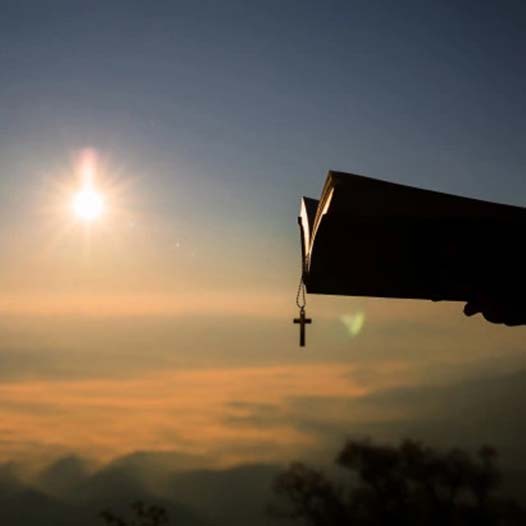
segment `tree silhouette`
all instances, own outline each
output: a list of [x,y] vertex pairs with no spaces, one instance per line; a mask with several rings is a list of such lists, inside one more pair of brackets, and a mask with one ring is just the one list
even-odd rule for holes
[[387,524],[420,525],[470,525],[485,526],[526,524],[526,513],[516,502],[496,497],[495,492],[499,482],[499,473],[495,465],[497,451],[485,445],[475,457],[459,449],[441,452],[411,440],[404,441],[397,447],[376,445],[367,440],[349,440],[336,458],[336,463],[347,472],[346,482],[334,482],[321,471],[300,463],[294,463],[275,480],[274,489],[278,499],[271,509],[271,513],[278,517],[299,520],[310,526],[366,525],[371,526]]
[[121,516],[116,514],[110,510],[105,510],[100,513],[101,518],[104,520],[107,526],[163,526],[168,525],[168,516],[167,512],[163,507],[154,505],[146,505],[141,501],[137,501],[131,504],[131,507],[134,517],[130,519],[126,519]]

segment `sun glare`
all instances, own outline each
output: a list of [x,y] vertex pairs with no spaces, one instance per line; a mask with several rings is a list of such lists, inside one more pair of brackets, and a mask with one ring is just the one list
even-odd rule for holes
[[102,195],[91,188],[87,187],[77,192],[74,196],[72,205],[75,215],[80,219],[86,221],[93,221],[100,217],[104,209],[104,201]]
[[95,189],[94,182],[96,171],[97,156],[95,150],[87,149],[82,152],[78,167],[79,174],[82,182],[80,189],[73,195],[72,202],[72,208],[76,217],[82,221],[89,222],[97,220],[104,212],[105,204],[103,195]]

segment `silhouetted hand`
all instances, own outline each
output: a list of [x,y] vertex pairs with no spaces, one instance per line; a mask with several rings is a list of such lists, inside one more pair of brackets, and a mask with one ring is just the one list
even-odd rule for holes
[[467,302],[464,308],[464,314],[467,316],[472,316],[480,312],[487,321],[498,324],[503,324],[510,326],[526,325],[526,301],[517,299],[491,297],[487,296],[473,299]]

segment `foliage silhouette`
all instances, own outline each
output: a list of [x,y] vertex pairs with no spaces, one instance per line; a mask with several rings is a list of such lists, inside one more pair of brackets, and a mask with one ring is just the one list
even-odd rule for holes
[[107,526],[163,526],[168,525],[168,516],[167,512],[163,507],[154,505],[147,505],[140,501],[135,501],[131,506],[134,516],[132,519],[126,519],[121,516],[116,514],[110,510],[105,510],[100,513],[100,515],[105,522]]
[[294,463],[277,477],[274,484],[277,500],[269,511],[276,517],[299,520],[310,526],[320,526],[402,524],[407,526],[424,524],[433,525],[470,525],[485,526],[526,524],[526,513],[516,502],[498,497],[495,493],[500,477],[495,465],[496,452],[492,447],[483,446],[475,457],[459,449],[441,452],[411,440],[404,441],[397,447],[372,444],[369,440],[349,440],[336,458],[336,463],[347,471],[347,482],[334,482],[321,471],[300,463]]

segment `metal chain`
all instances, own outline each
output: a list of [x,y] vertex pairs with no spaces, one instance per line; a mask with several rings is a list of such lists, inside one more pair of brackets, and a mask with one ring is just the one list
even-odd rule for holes
[[306,294],[305,285],[303,280],[303,276],[301,276],[300,279],[296,297],[296,306],[302,310],[305,308],[306,304]]

